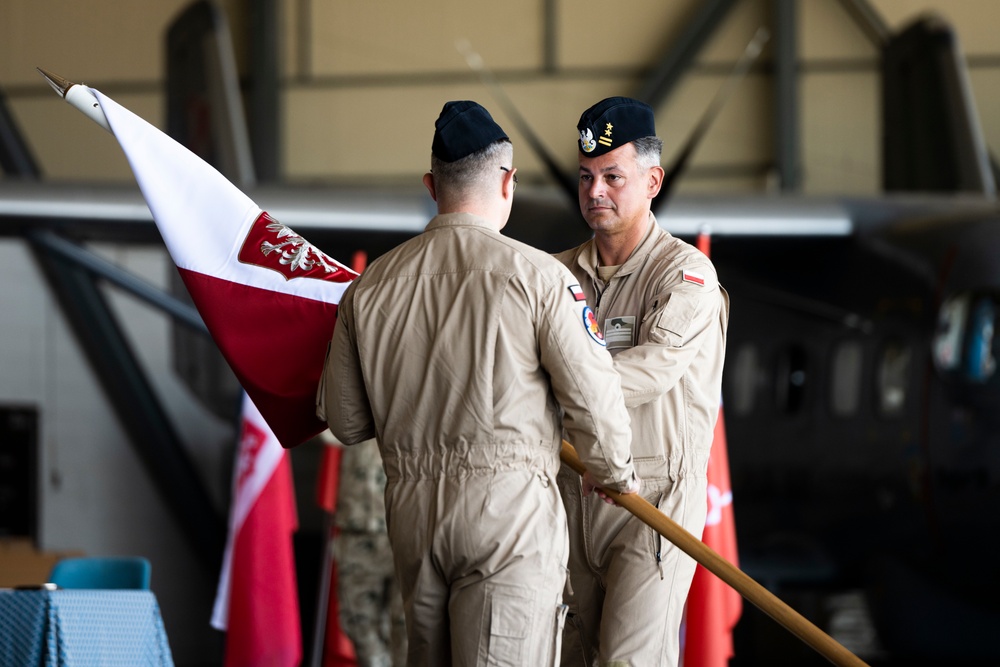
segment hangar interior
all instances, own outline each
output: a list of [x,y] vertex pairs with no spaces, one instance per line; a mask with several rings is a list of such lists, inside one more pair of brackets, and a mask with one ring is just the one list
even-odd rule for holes
[[[965,118],[976,130],[994,170],[993,147],[1000,146],[1000,44],[994,34],[1000,10],[992,0],[684,0],[611,5],[585,0],[510,0],[504,3],[428,2],[337,2],[326,0],[224,0],[210,5],[213,18],[223,23],[238,95],[226,128],[200,128],[232,139],[227,176],[264,197],[283,188],[364,192],[369,186],[414,191],[428,165],[433,122],[445,100],[474,99],[485,105],[512,137],[522,191],[543,195],[557,189],[547,156],[566,175],[576,172],[576,123],[581,111],[603,97],[622,94],[648,100],[654,108],[666,165],[672,165],[713,113],[676,184],[677,197],[878,197],[886,191],[886,115],[882,54],[887,41],[925,16],[935,16],[954,32],[971,105]],[[16,499],[2,516],[0,557],[36,572],[63,554],[144,554],[153,562],[153,580],[177,665],[213,665],[221,660],[221,636],[208,626],[230,494],[238,411],[234,381],[196,326],[177,314],[187,307],[172,264],[154,230],[77,237],[70,248],[50,229],[29,238],[15,214],[0,216],[0,409],[6,470],[0,468],[0,488]],[[160,128],[167,130],[171,99],[168,70],[184,64],[186,42],[169,43],[168,34],[183,13],[206,8],[186,0],[67,3],[7,0],[0,4],[0,128],[5,134],[0,200],[14,201],[22,188],[99,188],[135,189],[132,172],[116,142],[57,98],[35,68],[40,67],[96,88]],[[309,656],[327,518],[314,498],[323,444],[317,440],[292,452],[298,498],[301,599],[305,646]],[[992,198],[996,177],[954,188]],[[762,27],[769,36],[753,61],[740,60]],[[184,475],[156,471],[156,456],[183,462]],[[329,244],[325,251],[346,263],[350,252]],[[197,128],[198,109],[180,109]],[[786,664],[804,664],[794,651]],[[877,660],[880,649],[861,643]]]

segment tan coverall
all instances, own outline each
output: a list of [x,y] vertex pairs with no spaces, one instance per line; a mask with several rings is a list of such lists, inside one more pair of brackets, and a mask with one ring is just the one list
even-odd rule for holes
[[[597,274],[598,253],[593,240],[557,256],[579,280],[603,332],[621,380],[633,431],[632,450],[644,497],[695,536],[701,537],[707,512],[707,464],[720,403],[729,302],[709,259],[695,248],[663,231],[650,213],[650,227],[643,240],[605,286]],[[561,664],[646,667],[678,664],[680,625],[696,562],[637,519],[603,503],[593,495],[582,498],[579,475],[567,469],[560,472],[559,483],[567,509],[570,534],[570,606]]]
[[386,500],[389,535],[405,605],[409,665],[549,665],[557,663],[565,610],[560,598],[566,581],[567,538],[565,516],[556,484],[563,426],[599,482],[623,491],[633,479],[627,414],[609,354],[588,330],[588,309],[569,272],[551,256],[499,234],[485,220],[466,214],[437,215],[422,234],[374,261],[343,295],[321,390],[321,406],[334,434],[347,445],[377,435],[387,477]]

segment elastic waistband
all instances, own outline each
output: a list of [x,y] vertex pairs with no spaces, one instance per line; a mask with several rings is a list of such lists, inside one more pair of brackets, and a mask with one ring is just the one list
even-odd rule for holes
[[456,477],[487,474],[504,471],[541,469],[555,477],[559,468],[559,456],[557,450],[538,444],[485,444],[449,447],[445,445],[436,445],[426,451],[412,452],[399,452],[383,451],[383,463],[388,480],[405,479],[435,478],[443,476]]

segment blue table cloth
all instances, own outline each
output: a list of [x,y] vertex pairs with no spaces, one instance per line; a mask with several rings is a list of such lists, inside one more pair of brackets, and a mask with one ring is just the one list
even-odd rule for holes
[[29,591],[0,591],[0,666],[33,667],[37,665],[66,667],[97,666],[102,667],[173,666],[172,657],[156,599],[152,592],[143,590],[33,590]]

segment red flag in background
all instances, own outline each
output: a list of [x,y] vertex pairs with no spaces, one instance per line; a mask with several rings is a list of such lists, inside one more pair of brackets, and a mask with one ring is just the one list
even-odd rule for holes
[[[684,632],[683,667],[725,667],[734,653],[732,632],[742,613],[742,599],[739,593],[698,563],[687,601]],[[721,400],[707,472],[708,488],[708,510],[702,541],[738,568],[738,556],[723,411]],[[710,233],[704,229],[698,236],[697,246],[706,256],[710,256]]]
[[327,428],[315,415],[315,397],[323,367],[327,344],[331,338],[339,299],[356,274],[271,217],[216,170],[166,134],[92,88],[113,133],[123,149],[159,231],[208,330],[240,382],[283,447],[294,447]]
[[293,534],[298,528],[289,452],[281,446],[249,398],[244,396],[243,421],[234,474],[234,492],[230,515],[229,535],[211,625],[226,632],[224,667],[297,667],[302,660],[302,643],[293,542]]
[[[683,667],[725,667],[734,654],[732,632],[742,613],[742,598],[738,592],[699,564],[697,568],[688,597],[686,611]],[[702,541],[738,568],[738,557],[724,422],[721,404],[708,467],[708,513]]]

